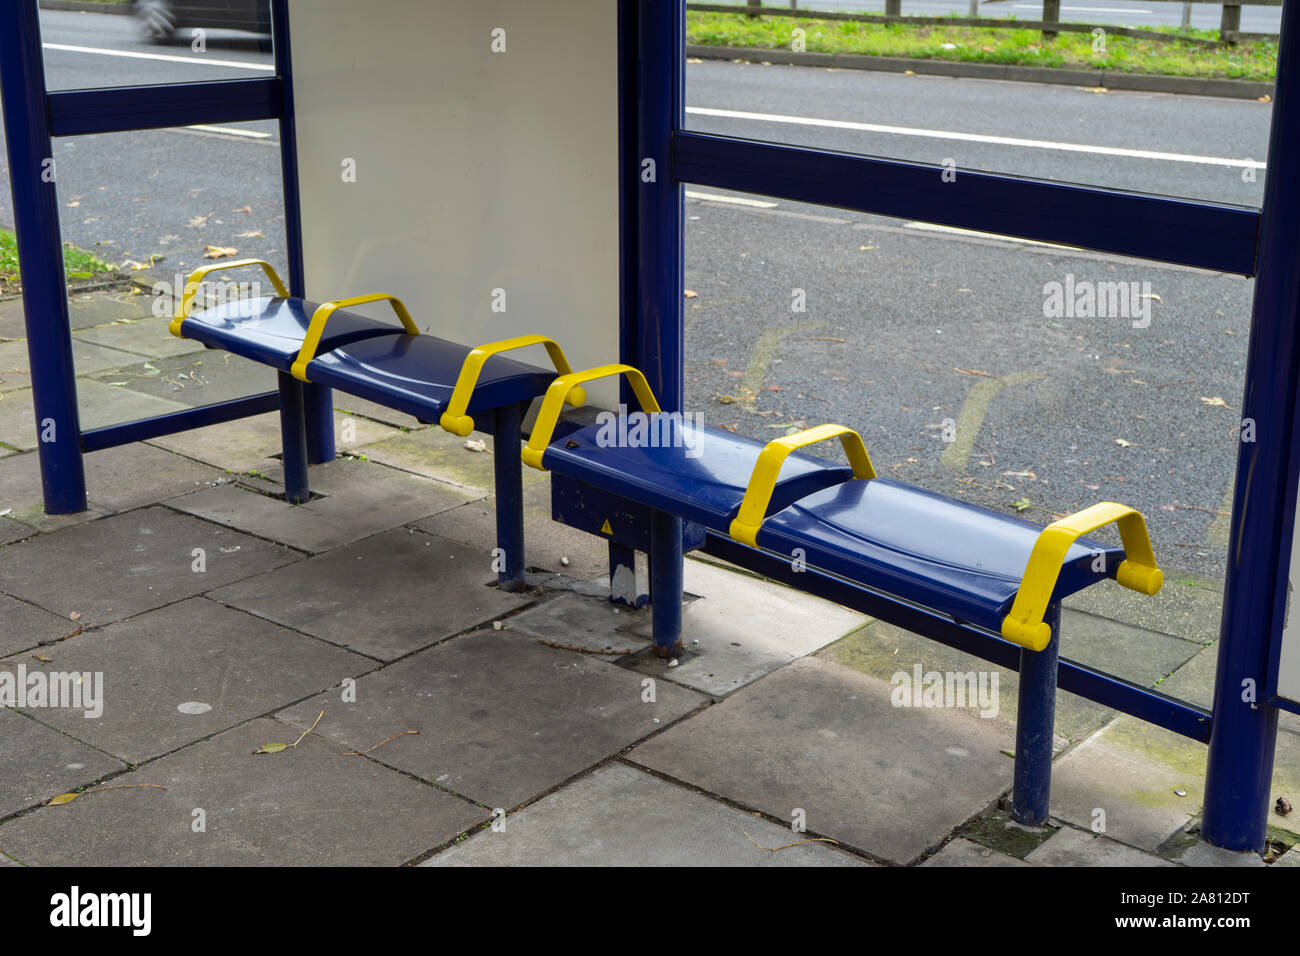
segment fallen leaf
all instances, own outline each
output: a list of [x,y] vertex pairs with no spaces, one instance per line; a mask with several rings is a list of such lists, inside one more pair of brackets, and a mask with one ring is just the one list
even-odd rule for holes
[[864,245],[860,247],[860,251],[867,251],[874,250],[876,247],[873,245]]
[[487,449],[486,442],[479,440],[469,439],[464,442],[464,447],[471,452],[485,452]]
[[61,805],[69,803],[76,799],[80,795],[76,793],[68,792],[56,796],[48,801],[48,805]]
[[265,238],[263,231],[256,230],[243,232],[237,234],[237,238]]
[[690,290],[685,290],[684,293],[685,298],[692,299],[698,297],[698,293],[694,291]]
[[210,245],[205,247],[203,255],[203,259],[217,259],[233,257],[238,253],[238,249],[233,247],[223,247]]
[[289,745],[284,743],[271,743],[263,745],[257,750],[252,752],[254,754],[272,754],[281,752],[287,749]]
[[250,213],[251,215],[252,210],[251,206],[245,206],[240,208],[231,210],[236,213]]
[[1124,448],[1131,447],[1132,443],[1126,440],[1122,439],[1116,439],[1114,443]]
[[1200,400],[1204,405],[1215,407],[1228,407],[1225,401],[1220,397],[1217,396],[1213,397],[1201,397]]
[[198,228],[206,225],[212,214],[210,212],[209,215],[192,217],[189,221],[188,226],[192,228]]
[[49,663],[53,661],[53,659],[47,656],[38,654],[34,655],[35,659],[41,662],[45,663]]
[[1012,507],[1018,512],[1022,512],[1032,506],[1028,498],[1023,498],[1012,503]]

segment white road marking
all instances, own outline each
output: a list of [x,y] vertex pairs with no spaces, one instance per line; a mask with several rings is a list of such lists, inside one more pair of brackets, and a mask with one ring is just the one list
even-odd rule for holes
[[43,43],[42,47],[47,50],[66,52],[103,55],[126,58],[190,64],[199,66],[235,68],[261,72],[275,72],[275,66],[244,61],[238,61],[137,52],[52,43]]
[[937,224],[915,221],[911,221],[904,224],[904,228],[920,231],[942,233],[960,236],[1003,241],[1019,245],[1032,245],[1071,250],[1080,248],[1073,246],[1026,239]]
[[687,107],[685,112],[704,116],[881,133],[893,135],[971,142],[1132,158],[1239,168],[1265,169],[1263,161],[1092,145],[897,126],[753,112],[696,107]]
[[757,200],[745,198],[705,193],[689,190],[685,190],[685,196],[690,199],[705,200],[757,208],[775,208],[778,204],[774,202]]
[[187,129],[210,133],[258,139],[264,139],[271,138],[271,133],[232,127],[202,125],[189,125]]

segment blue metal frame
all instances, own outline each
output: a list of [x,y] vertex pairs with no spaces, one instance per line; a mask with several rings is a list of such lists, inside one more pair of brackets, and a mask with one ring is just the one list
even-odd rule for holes
[[56,179],[51,137],[37,1],[14,2],[6,23],[0,27],[0,84],[9,159],[17,244],[23,279],[22,288],[45,507],[50,515],[85,511],[87,503],[69,313],[67,303]]
[[[83,454],[115,446],[262,413],[277,407],[274,392],[82,432],[79,418],[55,179],[43,175],[54,154],[53,137],[277,118],[288,133],[286,156],[286,215],[291,276],[296,276],[300,294],[302,257],[287,44],[282,56],[277,45],[277,77],[271,78],[51,92],[46,87],[37,0],[15,0],[5,12],[5,26],[0,31],[0,85],[10,163],[34,401],[39,435],[53,434],[38,444],[45,509],[50,514],[73,513],[87,508]],[[314,389],[307,399],[313,461],[333,457],[333,429],[328,390]],[[288,15],[285,0],[273,0],[276,34],[287,38]]]
[[[1208,841],[1231,849],[1261,851],[1264,847],[1279,710],[1263,702],[1270,686],[1276,691],[1276,652],[1286,603],[1298,467],[1297,390],[1300,386],[1300,185],[1293,173],[1300,159],[1300,130],[1293,119],[1300,108],[1300,24],[1294,3],[1283,6],[1273,113],[1261,221],[1260,245],[1242,415],[1255,423],[1255,442],[1240,442],[1228,556],[1227,577],[1213,706],[1216,727],[1210,742],[1202,832]],[[1245,689],[1255,687],[1254,704]]]
[[941,182],[942,167],[732,138],[678,130],[673,137],[673,177],[684,182],[1012,236],[1244,275],[1254,275],[1259,213],[1252,209],[963,170],[953,182]]
[[[974,229],[1258,277],[1243,412],[1255,422],[1258,441],[1240,446],[1213,721],[1210,713],[1064,659],[1054,668],[1040,655],[1030,666],[1055,672],[1061,687],[1210,745],[1203,832],[1210,842],[1237,849],[1262,849],[1278,708],[1274,664],[1283,609],[1300,458],[1300,186],[1290,174],[1300,159],[1300,93],[1294,67],[1300,35],[1295,10],[1284,8],[1265,197],[1261,211],[969,171],[938,189],[937,167],[695,133],[684,129],[684,0],[619,0],[620,50],[621,359],[644,369],[665,410],[681,409],[683,398],[682,185],[687,182]],[[272,0],[277,76],[264,79],[47,93],[37,0],[12,0],[0,17],[0,85],[10,160],[38,432],[52,420],[55,439],[38,444],[46,511],[65,514],[87,506],[82,453],[267,411],[281,404],[273,393],[86,432],[80,430],[55,183],[41,176],[53,154],[52,137],[184,125],[270,119],[280,120],[292,292],[304,292],[287,0]],[[843,581],[804,572],[796,586],[1009,667],[1021,666],[1019,650],[999,638]],[[329,390],[301,390],[303,433],[292,442],[310,461],[334,457]],[[652,527],[652,588],[659,595],[681,592],[681,527]],[[706,550],[784,581],[788,564],[710,534]],[[1047,720],[1041,699],[1023,721],[1041,729]],[[641,159],[655,159],[656,182],[641,182]],[[655,613],[680,620],[680,604],[660,601]],[[1253,680],[1259,701],[1242,700],[1242,682]],[[1027,796],[1030,816],[1042,802]]]

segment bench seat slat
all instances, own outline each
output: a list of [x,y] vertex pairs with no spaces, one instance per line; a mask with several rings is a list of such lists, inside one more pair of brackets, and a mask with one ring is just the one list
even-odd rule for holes
[[[879,478],[846,483],[809,496],[767,519],[757,534],[759,546],[782,555],[801,547],[808,565],[889,593],[978,626],[999,630],[1016,594],[1035,543],[1042,529],[1029,522],[892,480]],[[1068,551],[1052,597],[1055,601],[1108,577],[1112,578],[1124,557],[1124,548],[1081,537]],[[1098,551],[1104,556],[1104,572],[1092,571]]]
[[[888,479],[855,479],[850,468],[797,452],[786,459],[757,539],[761,548],[793,558],[798,547],[807,566],[877,589],[968,623],[997,631],[1010,608],[1042,528],[1029,522]],[[660,445],[629,441],[608,424],[586,425],[549,444],[541,461],[548,470],[727,534],[738,511],[764,442],[677,418],[666,432],[660,414],[644,416],[659,431]],[[1069,549],[1054,591],[1055,601],[1115,574],[1124,557],[1123,548],[1082,537]],[[1092,571],[1098,551],[1105,557],[1104,571]]]
[[[542,461],[546,469],[725,533],[740,506],[763,442],[659,413],[644,417],[662,436],[667,435],[668,445],[653,446],[610,443],[618,437],[604,424],[586,426],[547,446]],[[773,496],[773,508],[779,508],[807,494],[853,478],[850,468],[807,455],[795,454],[788,457]]]
[[[181,336],[287,372],[298,354],[317,304],[296,298],[262,297],[236,300],[187,316],[181,324]],[[332,317],[322,337],[320,352],[372,337],[403,334],[403,330],[391,322],[347,312],[339,312]]]
[[[424,421],[436,422],[447,407],[463,364],[472,348],[428,335],[398,335],[365,339],[318,355],[307,367],[307,379],[412,415]],[[469,414],[529,400],[544,393],[556,375],[555,371],[496,354],[485,363],[467,408]],[[478,423],[485,428],[489,422]]]

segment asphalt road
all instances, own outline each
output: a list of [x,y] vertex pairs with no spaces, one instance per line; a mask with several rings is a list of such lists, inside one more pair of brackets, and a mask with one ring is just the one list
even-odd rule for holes
[[[712,422],[764,438],[823,421],[840,421],[862,432],[879,472],[1006,511],[1018,502],[1035,521],[1111,498],[1147,513],[1159,553],[1171,568],[1220,579],[1226,541],[1225,499],[1232,476],[1252,286],[1249,280],[989,237],[930,230],[919,224],[691,188],[687,208],[687,406]],[[723,134],[783,141],[1013,173],[1250,205],[1259,202],[1270,105],[1247,101],[1132,93],[1101,94],[1071,87],[709,62],[688,66],[689,126]],[[276,127],[248,123],[234,129],[154,131],[60,141],[57,156],[65,238],[117,262],[164,254],[169,272],[194,268],[206,244],[225,245],[283,264],[285,247]],[[245,37],[210,38],[207,55],[139,44],[125,18],[46,12],[48,71],[62,88],[262,74],[270,59]],[[1138,283],[1152,312],[1148,328],[1134,328],[1129,318],[1044,318],[1044,286],[1067,278]],[[0,222],[11,221],[8,193],[0,194]],[[792,308],[798,289],[805,291],[806,311]],[[956,426],[945,443],[944,419]]]

